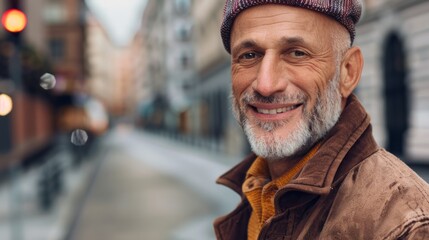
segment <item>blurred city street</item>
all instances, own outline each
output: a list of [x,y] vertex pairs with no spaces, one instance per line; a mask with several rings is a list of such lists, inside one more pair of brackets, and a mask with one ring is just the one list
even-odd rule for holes
[[215,159],[176,143],[166,141],[156,136],[141,132],[130,127],[120,126],[110,134],[104,145],[104,156],[101,161],[89,193],[83,203],[80,215],[77,219],[76,225],[68,239],[176,239],[214,239],[212,224],[214,217],[234,206],[234,201],[238,201],[237,197],[214,184],[216,177],[227,168],[217,163]]
[[[18,188],[19,202],[19,218],[17,223],[11,214],[10,201],[8,185],[2,186],[1,211],[3,216],[11,216],[0,222],[0,233],[3,239],[29,239],[33,240],[62,239],[72,240],[99,239],[119,240],[134,239],[190,239],[215,239],[211,224],[214,218],[232,209],[239,199],[234,192],[215,184],[215,179],[235,162],[231,159],[231,164],[225,164],[226,159],[220,159],[222,155],[196,149],[184,144],[122,125],[108,133],[91,156],[83,162],[81,168],[67,173],[65,193],[51,211],[47,213],[40,212],[36,207],[35,179],[38,174],[37,169],[22,174]],[[17,238],[11,236],[14,231],[20,231]]]
[[[231,55],[225,50],[219,31],[224,12],[224,1],[158,0],[57,0],[4,0],[0,5],[3,21],[0,30],[0,240],[133,240],[138,239],[161,240],[200,240],[215,239],[212,224],[215,217],[230,212],[239,201],[239,196],[231,190],[214,183],[218,177],[240,161],[250,150],[250,146],[231,109]],[[401,1],[364,0],[364,16],[356,28],[355,45],[361,48],[365,62],[360,82],[355,92],[370,116],[375,140],[394,155],[401,156],[425,181],[429,180],[429,0]]]
[[[239,200],[237,195],[224,187],[215,184],[215,179],[239,159],[233,159],[162,136],[142,131],[127,125],[120,125],[107,133],[96,148],[78,167],[72,166],[70,156],[63,150],[50,157],[61,161],[69,169],[64,175],[65,186],[62,195],[50,211],[44,212],[37,207],[37,180],[42,168],[40,167],[21,173],[19,180],[14,188],[12,182],[5,183],[0,188],[0,231],[1,239],[9,240],[86,240],[97,239],[120,240],[148,239],[155,240],[196,240],[215,239],[212,227],[213,218],[232,210]],[[424,178],[429,181],[429,168],[424,165],[412,166]]]

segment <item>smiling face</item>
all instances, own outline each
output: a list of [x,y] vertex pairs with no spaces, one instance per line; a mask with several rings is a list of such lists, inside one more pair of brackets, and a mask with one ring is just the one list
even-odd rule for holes
[[236,19],[232,29],[231,40],[233,107],[236,116],[245,131],[254,152],[270,161],[298,155],[305,152],[315,143],[322,138],[336,122],[342,110],[344,103],[340,90],[340,81],[341,75],[340,62],[342,54],[338,54],[335,47],[335,31],[341,28],[335,21],[323,15],[309,10],[281,5],[262,5],[245,10]]

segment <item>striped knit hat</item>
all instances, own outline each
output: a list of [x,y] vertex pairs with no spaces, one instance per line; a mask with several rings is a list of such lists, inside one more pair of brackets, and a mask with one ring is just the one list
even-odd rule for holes
[[343,25],[350,33],[351,40],[352,44],[355,36],[355,25],[359,20],[361,15],[362,7],[360,0],[226,0],[226,3],[224,7],[224,15],[221,27],[221,36],[225,48],[230,54],[230,38],[232,26],[235,19],[239,13],[248,8],[264,4],[280,4],[304,8],[319,12],[329,16],[333,18]]

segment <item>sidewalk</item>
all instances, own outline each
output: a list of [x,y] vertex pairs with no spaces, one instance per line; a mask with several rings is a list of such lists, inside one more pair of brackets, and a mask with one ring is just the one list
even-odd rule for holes
[[75,207],[80,199],[96,162],[92,161],[86,162],[76,169],[72,165],[72,157],[65,146],[59,149],[59,151],[50,153],[46,158],[46,163],[56,161],[63,167],[63,190],[55,200],[52,209],[46,212],[42,211],[39,207],[38,198],[38,184],[43,165],[32,168],[26,171],[16,171],[14,178],[9,177],[5,182],[0,185],[0,232],[1,240],[58,240],[63,239],[75,211]]
[[[231,159],[230,165],[226,165],[227,157],[159,136],[126,127],[112,130],[101,142],[99,154],[76,169],[72,165],[72,158],[67,149],[62,149],[46,158],[58,161],[64,166],[64,191],[55,202],[54,207],[48,212],[41,211],[38,206],[37,185],[42,167],[35,167],[25,172],[18,173],[15,186],[10,180],[0,185],[0,240],[83,240],[102,239],[111,240],[136,239],[152,239],[187,240],[207,240],[214,239],[212,224],[215,217],[225,213],[237,204],[238,196],[230,190],[215,184],[215,179],[238,160]],[[120,231],[121,221],[114,223],[121,217],[126,226],[121,232],[130,232],[131,239],[114,233]],[[105,233],[89,231],[87,226],[98,227],[103,227]],[[170,199],[177,199],[178,203],[166,208]],[[113,225],[106,224],[105,218],[110,218]],[[118,198],[128,196],[126,200]],[[191,175],[188,167],[192,166]],[[153,196],[148,199],[142,197]],[[135,198],[132,202],[128,198]]]
[[226,170],[229,166],[218,163],[220,155],[190,147],[184,144],[134,129],[130,127],[119,127],[111,133],[105,143],[108,152],[103,160],[90,191],[84,203],[76,225],[67,240],[90,240],[94,239],[123,240],[145,239],[156,240],[208,240],[215,239],[212,223],[215,218],[233,208],[238,202],[238,196],[233,192],[215,184],[215,180],[220,173]]
[[[196,189],[209,200],[214,199],[219,209],[219,213],[223,213],[224,209],[229,209],[239,202],[239,196],[231,190],[215,183],[218,177],[227,171],[241,160],[241,158],[234,158],[221,153],[200,148],[181,142],[169,139],[163,136],[136,129],[123,131],[133,131],[126,136],[126,133],[117,135],[115,141],[120,145],[124,147],[131,156],[141,159],[147,165],[179,179],[179,180]],[[189,173],[189,166],[192,166],[192,173]]]

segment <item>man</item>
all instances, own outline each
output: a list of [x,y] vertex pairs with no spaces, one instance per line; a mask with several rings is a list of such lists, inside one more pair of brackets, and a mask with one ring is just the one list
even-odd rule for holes
[[358,0],[227,0],[221,33],[225,48],[231,55],[233,108],[237,119],[245,131],[254,153],[219,179],[218,182],[231,188],[242,196],[242,201],[233,212],[216,220],[215,227],[217,239],[263,239],[429,239],[429,186],[400,160],[377,145],[372,135],[369,117],[353,93],[360,79],[363,66],[363,58],[360,48],[352,46],[355,35],[355,25],[360,18],[361,6]]

